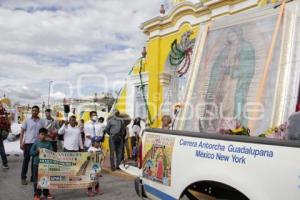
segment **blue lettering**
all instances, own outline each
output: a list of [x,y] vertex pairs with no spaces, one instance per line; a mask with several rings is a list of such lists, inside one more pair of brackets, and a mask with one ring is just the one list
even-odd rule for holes
[[208,152],[204,152],[200,150],[196,150],[196,157],[206,158],[210,159],[214,159],[215,157],[215,155]]
[[217,153],[216,155],[216,159],[219,160],[224,161],[228,161],[229,160],[229,156],[224,155],[220,153]]
[[234,163],[245,164],[246,164],[246,158],[244,156],[240,157],[236,156],[237,155],[232,155],[232,160]]
[[183,139],[180,139],[180,140],[179,144],[183,146],[197,147],[197,142],[195,141],[187,141]]

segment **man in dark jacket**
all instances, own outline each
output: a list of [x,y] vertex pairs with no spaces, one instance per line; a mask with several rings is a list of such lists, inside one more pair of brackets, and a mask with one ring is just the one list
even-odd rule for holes
[[8,118],[7,113],[3,106],[1,102],[0,103],[0,153],[2,161],[2,164],[4,169],[8,169],[8,163],[4,146],[3,141],[10,131],[10,123]]
[[[120,112],[116,111],[113,117],[109,120],[105,129],[105,132],[109,134],[110,135],[109,139],[110,155],[111,168],[114,172],[115,169],[120,169],[119,166],[121,163],[123,157],[124,141],[125,131],[125,126],[123,121],[120,117]],[[115,153],[116,155],[116,162],[115,159]]]

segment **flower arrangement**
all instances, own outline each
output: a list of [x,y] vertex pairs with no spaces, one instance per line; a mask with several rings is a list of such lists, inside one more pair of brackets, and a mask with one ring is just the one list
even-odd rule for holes
[[250,136],[250,129],[245,127],[242,127],[234,129],[230,129],[226,130],[222,129],[220,131],[221,134],[230,135],[239,135]]
[[285,124],[282,124],[278,126],[273,127],[268,129],[264,132],[257,137],[269,138],[284,139],[286,139],[287,125],[287,123],[283,123]]
[[222,134],[227,135],[239,135],[250,136],[250,129],[244,126],[242,126],[242,125],[239,121],[235,120],[230,122],[231,124],[235,124],[234,128],[228,128],[230,129],[226,128],[228,129],[224,128],[222,128],[218,131]]

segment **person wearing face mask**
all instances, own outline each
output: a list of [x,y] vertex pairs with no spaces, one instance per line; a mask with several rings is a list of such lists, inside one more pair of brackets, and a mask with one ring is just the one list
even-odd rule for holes
[[91,111],[90,114],[90,121],[87,122],[84,127],[85,139],[84,146],[86,150],[90,148],[92,144],[91,139],[96,136],[100,136],[100,137],[104,138],[103,135],[103,127],[98,121],[97,112],[95,111]]

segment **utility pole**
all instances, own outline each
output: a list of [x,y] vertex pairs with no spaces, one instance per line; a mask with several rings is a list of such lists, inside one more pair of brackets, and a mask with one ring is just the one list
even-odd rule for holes
[[48,95],[48,108],[50,108],[50,94],[51,90],[50,92],[51,88],[51,83],[52,85],[53,81],[49,81]]

